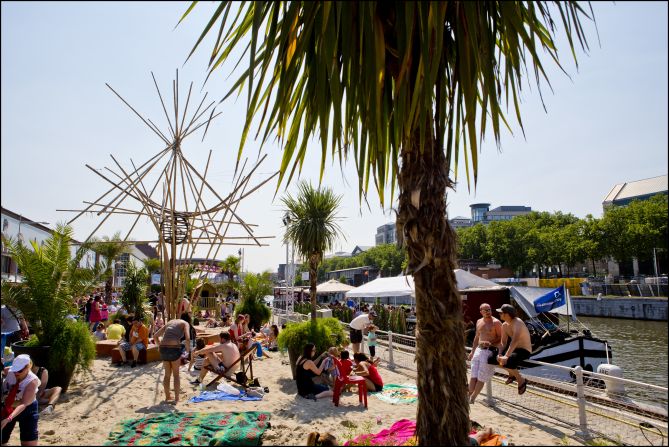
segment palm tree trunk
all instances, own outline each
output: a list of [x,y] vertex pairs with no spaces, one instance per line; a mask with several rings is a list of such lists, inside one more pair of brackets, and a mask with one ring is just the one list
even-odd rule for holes
[[318,255],[311,255],[309,262],[309,268],[310,290],[311,312],[311,320],[314,321],[316,320],[316,309],[317,297],[316,293],[317,289],[317,277]]
[[419,395],[431,398],[418,400],[416,436],[419,445],[468,445],[468,433],[470,425],[466,375],[464,326],[461,299],[457,289],[454,271],[455,245],[455,235],[446,218],[446,189],[450,184],[443,149],[434,147],[434,142],[426,144],[424,153],[420,154],[418,135],[414,135],[412,150],[403,150],[401,168],[398,178],[400,192],[397,224],[398,240],[406,246],[408,255],[408,270],[414,274],[417,321],[416,342],[417,385]]

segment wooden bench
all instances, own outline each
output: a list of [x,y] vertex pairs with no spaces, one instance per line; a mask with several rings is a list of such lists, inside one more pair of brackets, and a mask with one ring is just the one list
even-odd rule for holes
[[96,342],[96,355],[99,357],[106,357],[112,355],[112,350],[118,347],[118,340],[102,340]]
[[[139,351],[139,357],[137,363],[142,364],[159,361],[161,360],[160,355],[159,349],[158,345],[150,343],[146,350]],[[122,360],[119,347],[116,347],[111,350],[111,364],[121,362]],[[132,361],[132,351],[126,351],[126,358],[128,361]]]

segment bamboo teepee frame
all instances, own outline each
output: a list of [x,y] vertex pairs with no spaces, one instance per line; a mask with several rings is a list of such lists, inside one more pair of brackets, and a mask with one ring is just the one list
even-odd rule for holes
[[[117,170],[104,167],[112,176],[85,164],[88,168],[111,185],[109,190],[92,202],[83,201],[89,205],[82,210],[57,210],[78,213],[69,224],[87,212],[105,216],[86,240],[90,240],[111,215],[135,215],[135,220],[123,241],[128,241],[140,218],[147,216],[157,231],[157,240],[131,242],[136,243],[157,243],[163,276],[166,310],[169,318],[175,318],[179,302],[185,291],[186,265],[191,263],[196,249],[200,246],[208,247],[205,266],[212,264],[222,245],[243,245],[268,246],[260,241],[275,236],[254,236],[252,227],[258,226],[244,221],[236,212],[239,203],[275,177],[278,172],[250,188],[250,179],[267,156],[262,157],[249,172],[245,174],[246,160],[239,170],[239,162],[235,167],[232,192],[223,198],[206,179],[212,154],[210,149],[204,173],[200,173],[185,157],[181,149],[184,139],[205,125],[202,141],[212,120],[222,113],[215,113],[214,100],[203,108],[207,93],[202,99],[199,105],[187,122],[186,117],[193,87],[191,82],[183,112],[179,114],[179,83],[177,70],[176,79],[172,81],[173,104],[173,117],[169,114],[153,72],[152,77],[170,129],[164,133],[150,120],[143,117],[107,83],[107,87],[127,105],[167,146],[138,167],[131,158],[132,169],[124,169],[114,156],[110,154]],[[240,228],[246,233],[242,236],[228,236],[228,231],[232,226]],[[214,196],[216,201],[212,206],[205,206],[205,194]],[[157,178],[149,191],[144,183],[157,173]],[[129,198],[133,204],[121,206]],[[113,198],[103,202],[111,193]],[[210,117],[202,119],[208,112]],[[191,298],[195,297],[196,287]]]

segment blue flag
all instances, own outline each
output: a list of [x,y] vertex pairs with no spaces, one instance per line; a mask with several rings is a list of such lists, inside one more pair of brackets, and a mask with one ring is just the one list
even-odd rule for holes
[[534,300],[534,308],[537,313],[546,312],[566,304],[566,296],[564,284],[556,289],[551,291],[544,295]]

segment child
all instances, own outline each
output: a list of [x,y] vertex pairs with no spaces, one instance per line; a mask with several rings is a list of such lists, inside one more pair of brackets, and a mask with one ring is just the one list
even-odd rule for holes
[[342,369],[338,372],[340,372],[342,376],[349,376],[353,368],[353,364],[349,357],[350,357],[350,353],[346,350],[342,350],[340,353],[341,367]]
[[106,340],[107,339],[107,335],[105,331],[105,328],[104,323],[99,323],[94,334],[98,341]]
[[375,325],[371,323],[368,327],[368,332],[367,336],[368,338],[368,342],[367,342],[370,354],[372,358],[372,360],[374,360],[375,354],[375,350],[377,343],[377,337],[376,332],[379,328]]
[[195,351],[203,350],[206,346],[205,340],[202,338],[196,338],[196,348],[191,353],[191,357],[188,369],[189,373],[191,371],[191,367],[196,371],[200,371],[202,368],[204,360],[207,356],[202,354],[195,355]]
[[338,351],[336,347],[330,347],[327,352],[328,353],[323,361],[322,376],[325,381],[329,386],[333,386],[334,383],[339,375],[336,363],[333,358],[339,356]]

